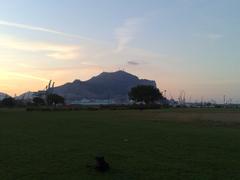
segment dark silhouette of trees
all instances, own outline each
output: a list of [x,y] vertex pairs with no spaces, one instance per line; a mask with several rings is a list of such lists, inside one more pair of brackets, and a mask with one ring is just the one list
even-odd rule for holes
[[65,102],[64,96],[63,98],[62,96],[55,94],[48,94],[46,98],[46,99],[48,105],[53,105],[64,104]]
[[129,99],[134,101],[137,102],[144,102],[146,104],[150,104],[162,99],[163,99],[163,96],[159,90],[159,89],[153,86],[149,85],[138,85],[140,86],[133,87],[129,93]]
[[8,107],[12,107],[16,105],[16,100],[15,99],[11,97],[6,97],[8,98],[4,98],[1,102],[2,106]]
[[33,97],[33,103],[38,106],[42,106],[46,104],[45,103],[44,99],[43,99],[39,97],[35,97],[34,99]]

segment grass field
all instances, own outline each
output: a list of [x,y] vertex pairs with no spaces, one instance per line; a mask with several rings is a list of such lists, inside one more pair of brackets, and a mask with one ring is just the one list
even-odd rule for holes
[[[208,110],[204,109],[188,110],[157,110],[139,111],[135,110],[117,111],[89,111],[67,112],[25,112],[21,110],[0,110],[0,180],[66,180],[78,179],[85,180],[105,179],[118,180],[173,180],[178,179],[189,180],[231,180],[240,180],[240,110],[234,110],[215,109]],[[97,155],[104,155],[111,167],[111,171],[104,174],[98,173],[86,166],[94,163],[94,157]]]

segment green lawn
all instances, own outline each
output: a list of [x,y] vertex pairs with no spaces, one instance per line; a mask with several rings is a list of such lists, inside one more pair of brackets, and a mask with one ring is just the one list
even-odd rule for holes
[[[163,110],[141,111],[134,110],[118,111],[90,111],[68,112],[26,112],[19,110],[0,110],[0,179],[3,180],[59,180],[63,179],[70,180],[74,179],[79,180],[93,180],[97,179],[122,180],[162,180],[166,179],[171,180],[179,179],[188,180],[231,180],[240,180],[240,111],[234,110],[193,110]],[[110,173],[100,174],[86,166],[94,163],[94,157],[97,155],[104,155],[106,159],[110,163],[111,169]]]

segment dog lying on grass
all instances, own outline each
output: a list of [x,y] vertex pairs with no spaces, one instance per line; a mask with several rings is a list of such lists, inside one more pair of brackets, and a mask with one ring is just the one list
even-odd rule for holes
[[108,163],[106,162],[104,157],[102,156],[97,156],[96,158],[95,156],[96,164],[92,166],[93,165],[87,165],[88,168],[94,168],[96,171],[104,173],[105,172],[109,171],[110,169],[110,167]]

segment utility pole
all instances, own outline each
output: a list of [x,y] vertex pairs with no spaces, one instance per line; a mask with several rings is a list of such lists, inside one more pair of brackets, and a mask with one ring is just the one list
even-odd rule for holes
[[181,105],[185,105],[186,101],[186,94],[184,90],[183,89],[180,93],[178,100],[179,100],[179,104]]

